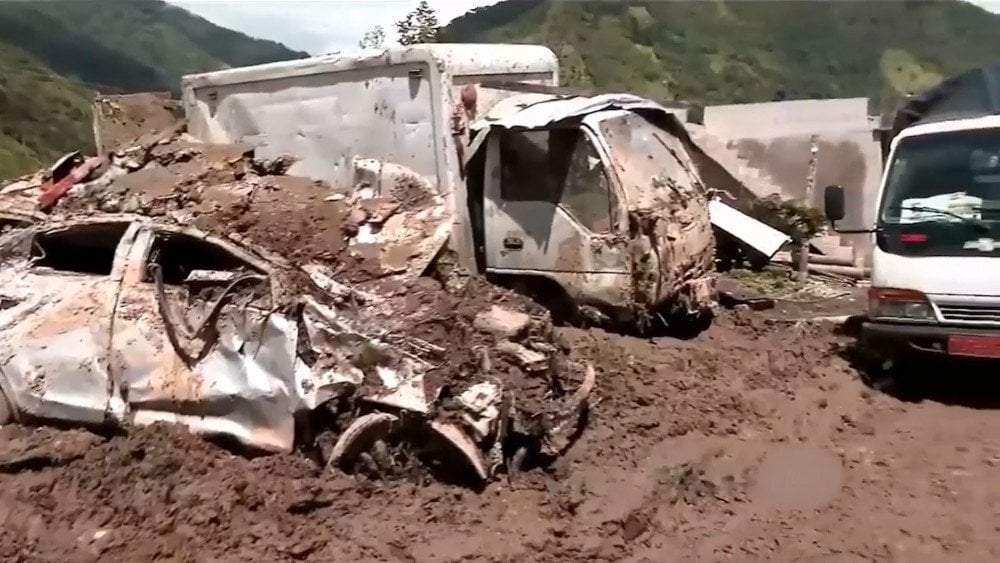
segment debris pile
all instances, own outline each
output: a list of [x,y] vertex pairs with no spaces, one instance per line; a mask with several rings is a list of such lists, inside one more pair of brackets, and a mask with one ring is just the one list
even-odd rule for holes
[[[434,421],[428,428],[462,452],[480,478],[488,479],[504,471],[511,475],[527,465],[550,462],[566,451],[575,439],[595,383],[592,367],[570,360],[567,347],[555,341],[549,313],[524,298],[499,289],[477,279],[471,280],[462,295],[451,295],[435,280],[425,278],[384,295],[383,301],[362,307],[359,317],[380,340],[407,354],[406,367],[391,373],[380,369],[374,387],[360,382],[368,402],[397,411],[422,414]],[[375,450],[384,449],[400,435],[400,416],[387,416],[384,411],[357,419],[334,446],[330,459],[348,469],[364,468],[382,475],[408,469],[406,463],[385,465],[388,457],[368,459],[345,445],[357,435],[358,443],[371,444]]]
[[348,273],[355,280],[369,280],[400,273],[412,278],[422,272],[449,235],[450,223],[444,211],[444,202],[422,178],[400,167],[363,159],[356,159],[354,187],[335,186],[285,174],[295,161],[288,156],[269,161],[255,160],[252,146],[203,144],[185,133],[181,123],[164,131],[150,133],[103,156],[84,159],[77,153],[66,156],[52,168],[20,179],[0,189],[0,206],[33,215],[41,211],[57,216],[76,216],[103,213],[140,214],[198,228],[238,242],[253,243],[287,259],[302,262],[320,261],[337,268],[337,274]]
[[[553,460],[575,441],[594,382],[593,370],[570,359],[569,350],[555,342],[548,313],[527,300],[475,279],[440,281],[424,276],[446,243],[452,225],[442,198],[419,176],[403,168],[358,158],[352,187],[336,186],[287,175],[292,158],[260,161],[249,146],[202,144],[175,125],[93,158],[70,154],[51,168],[0,188],[0,208],[5,216],[24,219],[5,234],[0,266],[0,291],[9,302],[0,313],[0,328],[6,335],[0,368],[9,379],[8,418],[23,421],[67,420],[84,424],[178,422],[198,433],[229,436],[253,448],[276,451],[299,447],[342,468],[385,478],[429,471],[437,475],[471,473],[480,481],[527,464]],[[110,267],[97,269],[87,260],[108,243]]]
[[183,118],[183,108],[180,101],[172,98],[170,92],[155,92],[111,95],[97,94],[93,101],[92,108],[94,133],[98,154],[106,154],[122,146],[127,146],[144,135],[155,132],[163,132],[176,128]]

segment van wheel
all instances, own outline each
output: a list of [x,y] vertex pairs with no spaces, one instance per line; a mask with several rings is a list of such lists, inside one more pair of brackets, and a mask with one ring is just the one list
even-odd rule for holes
[[895,359],[893,366],[889,369],[893,382],[895,395],[900,398],[918,400],[926,395],[929,382],[926,375],[930,370],[912,357],[903,357]]
[[919,399],[926,390],[926,380],[922,374],[926,371],[925,367],[919,366],[913,358],[905,357],[898,357],[884,360],[879,364],[873,365],[868,369],[862,371],[862,379],[864,383],[876,391],[888,394],[901,399]]
[[585,318],[576,302],[572,300],[563,288],[549,278],[539,277],[505,276],[491,281],[527,297],[546,309],[550,312],[553,322],[561,324],[577,325],[586,322]]

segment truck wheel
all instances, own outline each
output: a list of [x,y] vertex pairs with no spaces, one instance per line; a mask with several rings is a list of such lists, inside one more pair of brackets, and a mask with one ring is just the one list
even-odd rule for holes
[[882,365],[872,363],[872,365],[862,367],[859,372],[862,382],[866,385],[879,392],[892,392],[895,388],[895,375],[892,369]]
[[926,365],[922,365],[915,359],[911,357],[900,357],[895,359],[889,371],[892,375],[894,387],[894,394],[899,398],[916,400],[922,398],[926,394],[928,382],[924,374],[928,371]]
[[553,321],[558,324],[576,325],[585,320],[578,305],[566,292],[563,288],[549,278],[532,276],[505,276],[489,280],[527,297],[545,308],[551,313]]
[[895,357],[890,359],[885,359],[879,364],[874,363],[862,372],[863,381],[874,390],[903,399],[918,399],[925,389],[925,381],[922,374],[925,369],[917,364],[913,358],[905,357]]

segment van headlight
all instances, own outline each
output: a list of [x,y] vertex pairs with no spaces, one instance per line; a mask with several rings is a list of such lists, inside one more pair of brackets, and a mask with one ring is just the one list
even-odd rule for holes
[[870,288],[869,293],[869,319],[887,319],[919,321],[932,321],[936,320],[933,308],[926,296],[921,292],[913,290],[889,288]]

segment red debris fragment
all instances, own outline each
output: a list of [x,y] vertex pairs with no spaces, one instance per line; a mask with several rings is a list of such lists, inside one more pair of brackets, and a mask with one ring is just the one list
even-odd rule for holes
[[46,211],[52,208],[73,186],[87,178],[91,173],[102,165],[105,161],[104,157],[91,157],[78,166],[74,168],[64,177],[58,181],[54,182],[50,180],[42,186],[42,192],[38,199],[40,209]]

